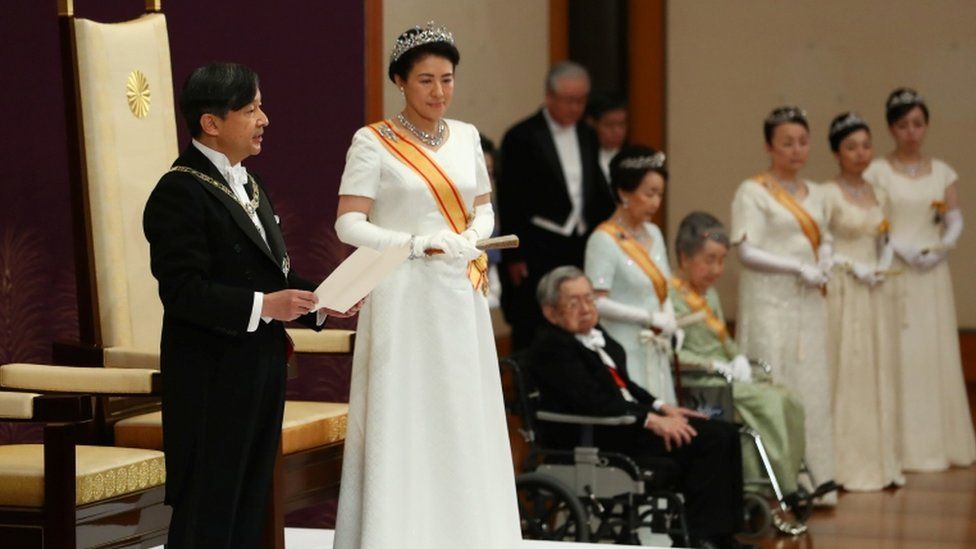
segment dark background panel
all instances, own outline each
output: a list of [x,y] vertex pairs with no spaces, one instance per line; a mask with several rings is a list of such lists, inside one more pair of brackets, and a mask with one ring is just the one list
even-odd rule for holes
[[[282,4],[240,0],[176,1],[162,2],[168,22],[174,85],[178,88],[194,67],[216,60],[243,62],[259,72],[265,107],[271,121],[261,155],[245,162],[249,169],[263,175],[282,221],[295,269],[310,279],[322,279],[348,252],[336,239],[333,230],[338,183],[350,138],[364,120],[364,3],[353,0],[297,0]],[[78,338],[72,230],[60,44],[55,0],[17,0],[5,3],[0,18],[0,100],[5,118],[0,138],[0,363],[50,361],[52,340]],[[348,399],[348,359],[303,359],[302,375],[288,386],[290,398],[344,401]],[[75,0],[76,15],[102,22],[122,21],[140,16],[144,3],[137,0]],[[0,444],[38,440],[39,430],[0,423]],[[335,520],[333,507],[290,516],[290,523],[324,526]],[[187,135],[180,122],[180,148],[187,145]],[[347,320],[332,325],[352,326]]]

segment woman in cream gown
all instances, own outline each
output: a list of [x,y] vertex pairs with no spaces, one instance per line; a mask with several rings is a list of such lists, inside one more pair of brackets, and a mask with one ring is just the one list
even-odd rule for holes
[[847,490],[865,491],[882,489],[891,484],[904,485],[900,459],[901,451],[895,378],[898,367],[898,328],[893,280],[885,280],[892,254],[885,215],[887,199],[881,190],[874,191],[861,177],[872,158],[871,133],[865,122],[854,113],[844,113],[835,118],[830,126],[829,143],[840,164],[840,175],[824,184],[829,206],[829,228],[833,238],[835,273],[828,286],[828,349],[833,371],[834,419],[836,462],[835,480]]
[[[469,124],[441,118],[453,93],[453,73],[458,57],[452,38],[444,30],[430,27],[401,34],[389,73],[404,92],[406,106],[399,117],[360,129],[353,137],[341,183],[337,234],[346,243],[380,249],[410,245],[412,256],[372,292],[360,314],[353,363],[348,422],[335,541],[335,549],[507,549],[521,546],[514,477],[489,309],[477,264],[484,257],[472,243],[491,234],[494,216],[490,203],[490,184],[477,130]],[[474,214],[468,226],[455,227],[441,208],[445,203]],[[454,183],[435,199],[434,184],[441,174]],[[420,171],[401,161],[400,154],[413,154],[411,161]],[[414,45],[399,52],[404,43]]]
[[[806,415],[806,460],[819,482],[832,479],[834,474],[834,454],[829,369],[826,346],[827,316],[824,288],[829,278],[829,241],[823,229],[827,212],[824,192],[818,185],[798,178],[798,172],[804,165],[809,154],[808,124],[801,110],[795,107],[783,107],[772,111],[763,124],[771,165],[769,170],[744,181],[737,190],[732,207],[731,241],[736,246],[743,268],[740,273],[737,336],[741,351],[748,357],[769,362],[774,380],[801,396]],[[834,503],[837,495],[828,493],[821,503]]]
[[610,163],[611,187],[618,207],[609,219],[596,228],[587,241],[585,256],[585,272],[592,282],[597,298],[596,304],[601,318],[601,326],[625,348],[631,379],[650,393],[670,404],[677,404],[671,370],[670,337],[677,329],[671,304],[667,297],[667,281],[670,275],[665,242],[661,230],[650,220],[661,204],[667,174],[664,155],[642,146],[629,146],[616,156]]
[[959,208],[957,173],[944,162],[923,155],[921,148],[928,125],[928,107],[914,90],[899,88],[890,95],[886,104],[886,117],[897,148],[886,158],[876,159],[865,173],[864,178],[888,195],[890,203],[891,240],[896,254],[894,267],[903,273],[893,281],[898,295],[901,338],[898,350],[901,357],[897,383],[901,399],[899,424],[902,435],[902,463],[907,471],[942,471],[951,465],[966,466],[976,461],[976,445],[961,365],[954,297],[947,256],[962,232],[963,218]]

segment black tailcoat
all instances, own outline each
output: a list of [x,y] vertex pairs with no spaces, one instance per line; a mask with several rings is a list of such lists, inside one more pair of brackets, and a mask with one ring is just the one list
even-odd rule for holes
[[[501,300],[506,319],[512,324],[514,349],[521,349],[528,345],[536,328],[544,321],[535,299],[535,286],[543,275],[557,266],[574,265],[582,268],[586,236],[612,213],[614,205],[598,163],[598,146],[595,132],[582,121],[576,125],[582,167],[583,216],[587,226],[587,234],[564,236],[531,223],[532,217],[538,217],[562,227],[573,210],[570,196],[553,137],[542,110],[512,127],[504,136],[498,186],[499,219],[502,234],[517,234],[521,241],[519,249],[504,250],[500,273],[503,289]],[[528,279],[516,288],[508,276],[507,264],[526,261],[529,272]]]
[[[241,205],[230,195],[186,172],[169,172],[163,175],[148,199],[142,224],[150,246],[151,265],[164,309],[160,356],[163,385],[162,408],[167,477],[167,501],[174,509],[168,547],[247,547],[255,544],[264,525],[274,461],[279,443],[285,393],[287,335],[282,321],[260,322],[256,332],[247,332],[256,290],[267,293],[289,288],[311,290],[315,287],[292,272],[283,273],[287,250],[268,195],[255,176],[260,195],[258,215],[267,236],[267,245]],[[173,164],[203,172],[229,191],[230,187],[210,160],[191,144]],[[299,320],[315,328],[315,314],[308,314]]]

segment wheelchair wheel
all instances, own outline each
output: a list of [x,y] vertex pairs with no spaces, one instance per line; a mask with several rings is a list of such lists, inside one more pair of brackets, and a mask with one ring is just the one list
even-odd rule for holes
[[746,492],[743,497],[744,524],[743,529],[743,534],[750,537],[764,537],[769,531],[773,522],[773,516],[767,500],[762,496],[758,494],[750,492]]
[[532,472],[519,475],[516,479],[517,498],[523,539],[570,541],[589,541],[589,533],[587,515],[576,495],[562,483],[552,477],[541,473]]

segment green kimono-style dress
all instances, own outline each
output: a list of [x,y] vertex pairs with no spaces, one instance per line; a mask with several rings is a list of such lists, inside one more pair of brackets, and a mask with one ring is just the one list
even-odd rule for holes
[[[798,474],[805,450],[804,409],[799,399],[786,387],[755,378],[750,382],[733,382],[733,398],[736,414],[736,420],[750,427],[759,433],[781,488],[785,494],[796,491]],[[716,330],[717,326],[704,320],[684,326],[685,335],[684,344],[678,355],[682,367],[711,368],[714,361],[729,362],[738,354],[738,349],[733,339],[725,334],[720,335]],[[679,289],[673,279],[669,289],[677,319],[696,312],[702,307],[692,305],[700,296],[689,289]],[[758,451],[753,444],[743,443],[743,474],[746,481],[765,478]],[[714,288],[708,288],[703,300],[714,316],[713,322],[725,327],[725,321],[718,295]],[[683,379],[684,386],[719,386],[727,383],[725,379],[717,375]]]

